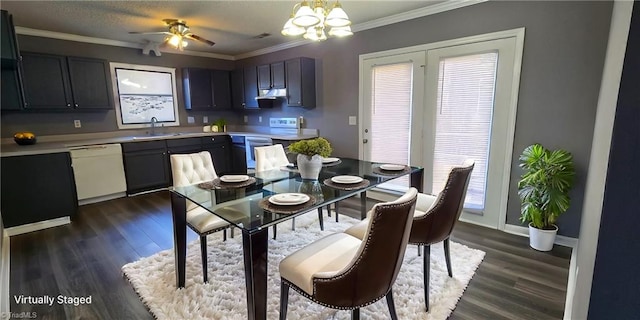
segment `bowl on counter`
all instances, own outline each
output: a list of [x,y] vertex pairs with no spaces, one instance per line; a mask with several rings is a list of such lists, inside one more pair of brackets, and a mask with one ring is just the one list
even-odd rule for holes
[[32,145],[36,143],[36,137],[33,133],[29,132],[19,132],[14,135],[14,141],[19,145]]

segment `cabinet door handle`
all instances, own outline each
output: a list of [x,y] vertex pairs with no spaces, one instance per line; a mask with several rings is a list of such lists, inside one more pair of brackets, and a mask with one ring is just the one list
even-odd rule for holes
[[67,107],[71,107],[71,104],[69,103],[67,103]]
[[77,102],[75,105],[76,109],[78,106]]

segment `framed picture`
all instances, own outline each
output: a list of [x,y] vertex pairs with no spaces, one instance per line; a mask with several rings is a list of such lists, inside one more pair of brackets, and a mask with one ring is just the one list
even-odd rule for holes
[[114,93],[117,120],[119,129],[133,129],[150,127],[153,121],[158,126],[179,126],[179,119],[176,89],[175,68],[126,64],[112,62],[110,64]]

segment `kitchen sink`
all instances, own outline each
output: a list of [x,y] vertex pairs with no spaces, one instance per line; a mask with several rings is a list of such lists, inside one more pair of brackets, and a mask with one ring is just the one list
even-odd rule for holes
[[159,139],[169,137],[181,136],[185,133],[167,133],[165,134],[157,134],[145,136],[134,136],[133,135],[132,140],[150,140]]

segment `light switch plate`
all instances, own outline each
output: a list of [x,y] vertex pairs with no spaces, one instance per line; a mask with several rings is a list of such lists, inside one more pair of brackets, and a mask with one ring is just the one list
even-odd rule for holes
[[357,125],[357,120],[356,116],[349,116],[348,119],[349,125]]
[[187,119],[189,124],[194,124],[195,122],[195,118],[191,116],[187,116],[189,117]]
[[244,115],[244,123],[248,123],[248,116],[246,115]]
[[260,122],[261,124],[262,120],[262,116],[259,116],[258,118],[258,122]]
[[74,120],[74,127],[77,128],[81,128],[81,121],[79,120]]
[[203,122],[204,124],[208,123],[208,116],[203,116]]

